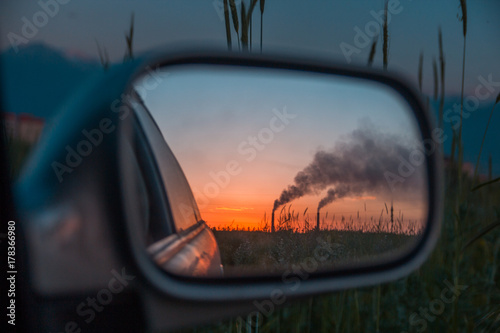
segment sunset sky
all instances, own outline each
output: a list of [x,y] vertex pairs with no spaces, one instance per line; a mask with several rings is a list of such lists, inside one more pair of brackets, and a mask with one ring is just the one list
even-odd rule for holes
[[[202,217],[210,226],[259,227],[266,213],[269,222],[273,204],[285,187],[293,183],[295,175],[312,161],[316,151],[332,149],[336,142],[346,140],[346,135],[361,126],[373,127],[379,131],[398,134],[411,145],[419,139],[415,122],[403,99],[382,85],[351,79],[284,72],[261,72],[254,70],[214,68],[192,66],[188,68],[173,69],[161,74],[161,84],[142,96],[184,171],[198,203]],[[349,196],[325,207],[321,213],[329,212],[329,221],[335,213],[337,218],[346,217],[365,217],[365,202],[367,221],[372,216],[378,219],[385,202],[390,206],[391,198],[374,193],[365,193],[361,195]],[[426,214],[425,189],[424,185],[408,189],[408,196],[394,198],[395,216],[401,210],[406,219],[424,219]],[[326,190],[292,201],[292,209],[299,213],[302,221],[304,209],[308,208],[309,219],[315,222],[318,203],[325,194]]]

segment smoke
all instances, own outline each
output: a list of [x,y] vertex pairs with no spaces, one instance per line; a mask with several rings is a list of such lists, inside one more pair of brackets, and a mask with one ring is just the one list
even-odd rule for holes
[[320,201],[317,209],[318,211],[325,206],[336,200],[345,196],[350,193],[353,194],[348,186],[345,186],[341,185],[334,188],[330,188],[327,192],[326,196],[322,199]]
[[274,203],[274,210],[281,206],[306,195],[317,194],[330,187],[325,198],[320,201],[318,209],[339,198],[351,195],[359,195],[368,192],[372,193],[397,195],[397,193],[408,192],[409,188],[413,187],[412,192],[419,192],[421,185],[420,179],[422,172],[416,172],[395,187],[390,187],[385,175],[386,171],[397,171],[401,164],[416,148],[415,144],[411,144],[408,139],[400,135],[383,133],[372,125],[369,121],[365,121],[351,133],[347,135],[330,150],[320,150],[315,153],[313,161],[296,175],[293,183],[283,190],[279,197]]

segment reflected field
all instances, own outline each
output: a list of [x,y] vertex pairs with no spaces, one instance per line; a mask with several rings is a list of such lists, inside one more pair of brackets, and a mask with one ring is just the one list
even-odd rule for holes
[[296,71],[211,65],[180,65],[156,73],[162,84],[141,97],[182,169],[196,202],[195,209],[189,208],[192,203],[181,203],[178,209],[188,215],[195,211],[196,220],[206,224],[215,236],[226,276],[254,274],[280,273],[313,257],[320,238],[330,251],[318,265],[318,271],[377,262],[410,250],[425,230],[428,216],[426,154],[416,121],[410,107],[402,96],[381,83],[354,78]]

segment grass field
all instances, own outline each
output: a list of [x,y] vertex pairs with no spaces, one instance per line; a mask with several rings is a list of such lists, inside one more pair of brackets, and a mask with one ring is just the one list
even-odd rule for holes
[[339,266],[357,264],[378,259],[385,255],[396,254],[411,245],[418,239],[418,235],[397,234],[384,232],[377,233],[373,232],[329,230],[311,231],[303,233],[290,230],[278,231],[274,233],[259,231],[231,231],[225,230],[219,231],[213,230],[218,243],[226,275],[233,276],[275,272],[279,274],[293,265],[302,264],[316,257],[321,257],[321,267],[331,269]]

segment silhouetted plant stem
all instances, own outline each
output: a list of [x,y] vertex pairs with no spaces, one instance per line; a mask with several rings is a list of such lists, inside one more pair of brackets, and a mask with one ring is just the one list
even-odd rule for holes
[[249,25],[250,32],[249,45],[250,50],[251,50],[252,44],[252,25],[253,12],[256,5],[259,0],[252,0],[250,6],[249,10],[247,14],[247,21]]
[[260,0],[260,11],[261,15],[260,26],[260,51],[262,54],[262,50],[263,32],[263,17],[265,4],[265,0]]
[[107,52],[106,48],[101,49],[101,48],[97,40],[95,40],[97,46],[98,52],[99,57],[101,65],[102,65],[104,70],[107,70],[109,66],[109,56]]
[[386,70],[388,65],[388,45],[389,41],[388,28],[388,1],[386,1],[384,10],[384,14],[383,35],[383,66],[384,70]]
[[494,110],[496,106],[500,101],[500,93],[499,93],[494,104],[490,113],[489,119],[488,119],[484,134],[483,135],[476,163],[474,173],[474,178],[476,178],[478,173],[478,169],[480,161],[480,159],[484,143],[489,126]]
[[368,65],[370,68],[373,62],[376,51],[376,48],[378,37],[379,36],[375,37],[372,43],[372,45],[370,51],[367,65]]
[[423,59],[424,55],[422,50],[419,57],[418,72],[418,84],[420,93],[423,95],[422,87],[423,85]]
[[433,57],[433,72],[434,86],[434,90],[433,99],[436,100],[438,99],[439,80],[438,75],[437,65],[435,57]]
[[131,18],[130,28],[128,34],[125,35],[127,49],[126,53],[124,57],[124,61],[131,60],[133,59],[133,46],[134,26],[134,13],[132,13]]
[[231,33],[230,28],[229,9],[228,0],[223,0],[224,8],[224,15],[226,34],[226,38],[227,42],[228,50],[231,50],[232,48]]
[[249,31],[250,29],[249,36],[249,48],[251,52],[252,46],[252,12],[250,12],[249,15]]
[[490,153],[488,163],[488,180],[491,181],[493,179],[492,176],[493,175],[492,170],[492,156]]
[[463,117],[463,108],[464,92],[465,72],[466,49],[466,38],[464,37],[463,57],[462,70],[462,74],[461,93],[461,100],[460,119],[459,136],[459,140],[461,143],[462,137]]
[[[465,72],[466,53],[467,19],[467,13],[466,0],[460,0],[460,4],[462,11],[462,17],[464,42],[463,51],[462,74],[461,97],[460,125],[459,130],[457,146],[458,144],[458,188],[461,189],[462,187],[462,175],[463,153],[462,137],[463,119],[463,106],[464,94]],[[457,205],[459,204],[457,201]]]
[[237,10],[235,2],[235,0],[229,0],[229,5],[231,10],[231,14],[234,28],[237,36],[238,46],[238,50],[240,51],[241,49],[239,35],[239,22]]
[[248,51],[248,23],[246,13],[245,5],[243,1],[241,3],[241,8],[240,12],[241,16],[241,40],[242,50],[244,51]]
[[440,71],[440,75],[441,91],[439,109],[439,116],[438,125],[441,130],[443,127],[443,114],[444,110],[445,88],[445,61],[443,49],[442,36],[442,32],[440,27],[439,30],[438,36],[439,48],[439,53]]

